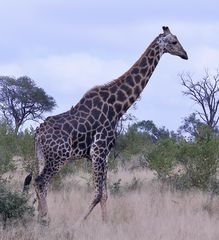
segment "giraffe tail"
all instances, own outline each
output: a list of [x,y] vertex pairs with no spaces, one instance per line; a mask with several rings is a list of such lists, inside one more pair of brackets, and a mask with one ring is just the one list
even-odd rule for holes
[[40,165],[39,161],[42,155],[41,148],[40,149],[39,132],[39,128],[36,128],[36,130],[34,138],[35,143],[35,147],[34,152],[35,150],[34,166],[34,170],[31,171],[30,174],[27,175],[24,181],[23,188],[23,193],[28,193],[29,191],[30,185],[32,181],[33,175],[38,177],[40,169]]
[[27,175],[24,181],[23,188],[23,193],[28,193],[29,192],[29,188],[32,180],[32,171],[31,173]]
[[35,139],[35,166],[36,176],[39,176],[40,170],[40,161],[44,160],[43,159],[43,155],[40,144],[39,132],[39,128],[37,126],[36,130],[35,137],[34,141]]

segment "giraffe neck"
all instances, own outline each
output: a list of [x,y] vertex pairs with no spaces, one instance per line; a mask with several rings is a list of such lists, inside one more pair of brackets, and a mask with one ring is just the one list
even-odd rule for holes
[[121,117],[128,109],[137,99],[144,88],[148,82],[163,53],[162,46],[159,45],[159,35],[149,46],[142,55],[132,67],[120,77],[106,84],[94,87],[86,93],[76,106],[72,107],[71,114],[77,114],[80,116],[87,117],[87,113],[88,114],[94,115],[95,119],[102,113],[110,120],[112,125],[115,126],[117,122]]
[[127,110],[137,99],[147,84],[161,57],[163,53],[162,49],[159,45],[159,38],[157,37],[149,46],[146,50],[133,66],[125,73],[120,77],[113,82],[117,88],[116,95],[117,102],[115,106],[119,119]]

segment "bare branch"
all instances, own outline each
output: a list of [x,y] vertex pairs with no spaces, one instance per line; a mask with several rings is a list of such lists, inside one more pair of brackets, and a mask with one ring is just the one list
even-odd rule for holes
[[193,78],[190,73],[180,75],[181,81],[186,90],[182,92],[184,93],[183,94],[190,97],[194,102],[200,106],[201,110],[197,111],[196,111],[199,117],[210,127],[215,128],[219,121],[218,111],[219,105],[219,72],[218,72],[212,77],[207,70],[205,70],[205,74],[200,81],[194,81]]

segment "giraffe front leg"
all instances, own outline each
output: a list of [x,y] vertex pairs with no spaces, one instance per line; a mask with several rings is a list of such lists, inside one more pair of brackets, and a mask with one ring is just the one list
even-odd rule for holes
[[[92,161],[93,176],[95,191],[94,197],[90,206],[89,207],[88,211],[84,217],[84,219],[85,221],[94,208],[98,203],[101,203],[102,213],[104,208],[104,212],[106,212],[106,202],[107,196],[106,191],[105,180],[104,180],[106,177],[106,159],[103,157],[102,159],[99,155],[98,157],[94,157]],[[104,217],[103,217],[104,219],[106,218]]]
[[103,188],[102,196],[100,202],[101,207],[102,219],[103,222],[107,222],[107,207],[106,203],[108,198],[107,187],[106,180],[105,180]]
[[100,201],[101,209],[102,218],[103,222],[107,222],[107,207],[106,203],[108,198],[107,187],[107,160],[106,163],[103,179],[103,187],[102,196]]

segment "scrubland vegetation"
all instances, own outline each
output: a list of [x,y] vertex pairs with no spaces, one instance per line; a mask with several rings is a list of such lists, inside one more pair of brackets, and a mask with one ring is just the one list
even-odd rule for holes
[[144,121],[131,124],[127,130],[119,136],[115,150],[111,154],[109,161],[108,188],[109,192],[108,209],[108,222],[104,225],[101,220],[100,208],[96,208],[87,221],[80,225],[76,224],[85,212],[92,197],[93,189],[90,162],[86,160],[77,160],[66,165],[64,169],[52,179],[48,195],[48,203],[51,221],[49,226],[45,227],[37,222],[36,206],[33,202],[35,197],[33,186],[28,196],[21,195],[23,181],[27,173],[34,169],[33,134],[31,129],[17,135],[8,129],[6,124],[2,123],[0,127],[1,132],[0,141],[2,146],[1,157],[1,185],[5,190],[0,189],[0,206],[1,222],[0,239],[169,239],[218,239],[219,209],[217,172],[219,151],[217,134],[213,133],[205,125],[200,125],[199,136],[188,139],[183,136],[155,126],[152,121]]
[[[19,97],[16,101],[16,111],[10,111],[11,105],[4,109],[5,104],[1,98],[3,116],[0,122],[0,240],[13,239],[102,239],[160,239],[169,240],[182,239],[215,240],[219,238],[219,186],[218,165],[219,161],[218,100],[218,93],[219,73],[214,78],[214,84],[210,80],[210,75],[206,75],[201,82],[194,83],[190,75],[182,76],[182,85],[186,87],[184,94],[191,97],[196,103],[200,103],[201,109],[185,118],[177,132],[170,131],[164,127],[157,126],[151,121],[136,121],[129,115],[121,121],[118,126],[118,138],[116,144],[109,157],[108,188],[109,193],[108,208],[108,221],[104,225],[101,220],[100,208],[95,208],[90,217],[81,225],[79,221],[87,209],[93,193],[91,162],[85,159],[69,162],[52,180],[49,188],[48,197],[49,212],[51,221],[49,226],[44,226],[37,221],[35,197],[33,185],[30,189],[29,195],[22,193],[24,177],[31,172],[35,173],[34,148],[34,129],[30,128],[23,131],[20,130],[24,122],[16,123],[16,112],[20,113],[19,106],[29,99]],[[29,84],[18,84],[11,93],[26,88]],[[14,83],[14,79],[3,78],[3,84],[8,79],[10,84]],[[35,113],[32,108],[30,116],[34,119]],[[124,119],[132,120],[128,125],[124,123]],[[50,98],[52,104],[51,108],[55,106],[55,101]]]
[[[87,180],[90,176],[84,172],[80,172],[67,176],[63,182],[63,188],[58,190],[50,190],[48,196],[48,200],[51,222],[48,228],[37,223],[36,217],[27,217],[8,225],[6,229],[0,229],[0,239],[29,239],[98,239],[157,239],[183,239],[216,240],[219,236],[219,231],[218,227],[219,221],[219,202],[215,199],[212,203],[211,210],[206,208],[209,195],[201,191],[194,190],[186,191],[177,191],[163,185],[153,180],[155,176],[153,172],[145,170],[137,170],[129,171],[119,169],[117,173],[110,172],[109,176],[110,196],[108,202],[108,222],[103,225],[100,215],[100,208],[96,208],[88,220],[83,224],[77,226],[77,222],[81,217],[87,208],[92,195]],[[120,179],[122,179],[116,191],[113,186]]]

